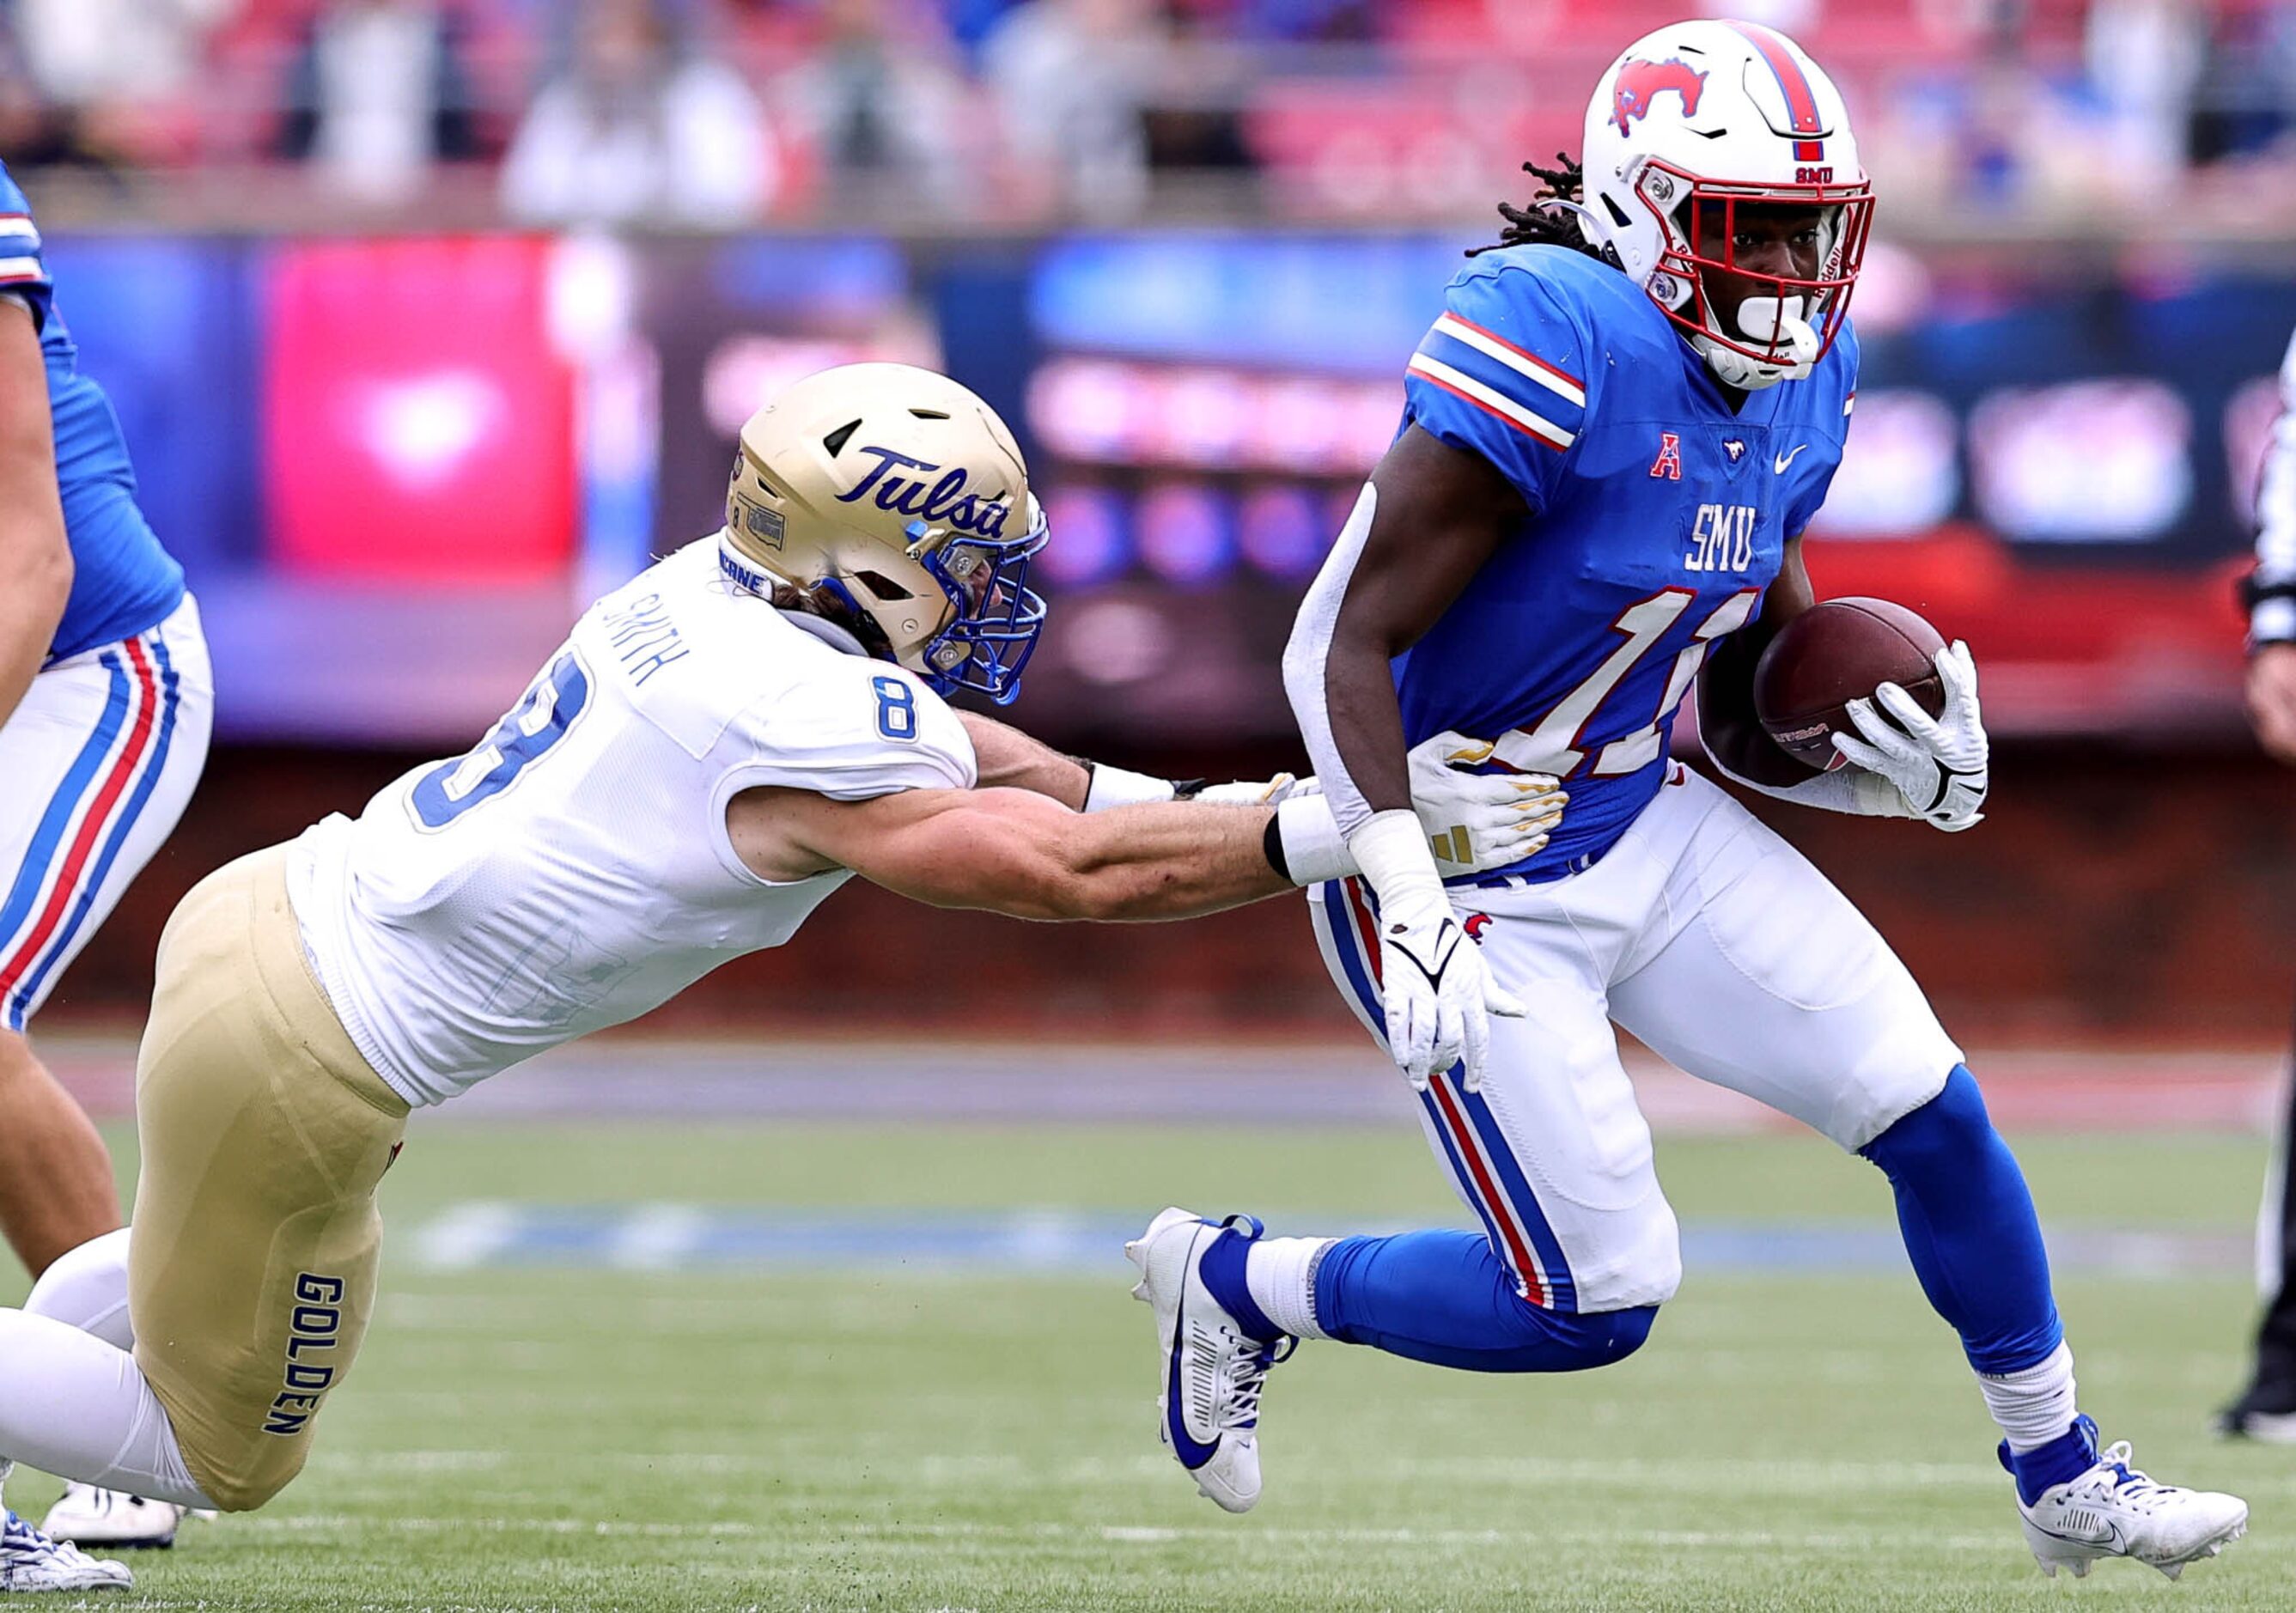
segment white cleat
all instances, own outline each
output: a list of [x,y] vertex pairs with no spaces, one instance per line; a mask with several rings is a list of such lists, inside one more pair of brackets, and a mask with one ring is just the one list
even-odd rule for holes
[[180,1522],[190,1510],[183,1506],[75,1482],[70,1484],[47,1514],[41,1529],[52,1538],[85,1546],[102,1546],[118,1549],[165,1549],[173,1545]]
[[81,1592],[133,1586],[133,1574],[119,1562],[91,1558],[72,1544],[49,1539],[9,1510],[0,1528],[0,1594]]
[[1204,1286],[1201,1274],[1201,1257],[1231,1226],[1250,1240],[1262,1234],[1259,1221],[1241,1216],[1216,1224],[1175,1207],[1160,1213],[1140,1238],[1126,1246],[1126,1256],[1144,1274],[1132,1294],[1154,1307],[1161,1356],[1158,1400],[1160,1438],[1194,1478],[1201,1492],[1228,1512],[1244,1513],[1260,1498],[1261,1480],[1256,1435],[1259,1402],[1268,1370],[1281,1359],[1277,1342],[1250,1338]]
[[2069,1568],[2075,1577],[2085,1577],[2096,1560],[2121,1557],[2145,1563],[2175,1581],[2188,1563],[2215,1556],[2246,1532],[2249,1507],[2237,1496],[2159,1484],[2131,1466],[2132,1449],[2125,1440],[2103,1449],[2094,1465],[2076,1478],[2048,1488],[2030,1507],[2019,1501],[2024,1535],[2045,1575],[2054,1577],[2060,1568]]

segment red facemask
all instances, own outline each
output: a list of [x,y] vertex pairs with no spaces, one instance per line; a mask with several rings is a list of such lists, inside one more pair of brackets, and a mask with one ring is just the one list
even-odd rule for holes
[[[1874,204],[1870,184],[1861,177],[1851,183],[1745,184],[1703,180],[1653,159],[1636,181],[1637,192],[1660,219],[1666,242],[1648,285],[1651,294],[1682,330],[1759,363],[1792,362],[1779,312],[1798,299],[1804,321],[1817,333],[1818,346],[1809,363],[1824,356],[1837,336],[1863,262]],[[1808,277],[1754,270],[1737,261],[1735,243],[1740,207],[1816,209],[1824,223],[1816,272]],[[1742,329],[1739,300],[1766,299],[1774,317],[1767,330]],[[1721,307],[1712,293],[1718,280],[1732,288],[1732,306]]]

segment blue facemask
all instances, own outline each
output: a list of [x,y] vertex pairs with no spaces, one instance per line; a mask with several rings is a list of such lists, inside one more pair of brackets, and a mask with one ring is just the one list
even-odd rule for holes
[[[946,695],[960,689],[979,692],[1002,706],[1018,696],[1021,675],[1036,646],[1046,617],[1046,601],[1025,585],[1029,561],[1043,548],[1049,535],[1044,512],[1033,497],[1029,500],[1031,521],[1025,535],[1013,539],[955,536],[923,558],[924,567],[947,594],[955,610],[949,625],[922,648],[922,674],[937,692]],[[920,521],[908,528],[914,540],[925,535]]]

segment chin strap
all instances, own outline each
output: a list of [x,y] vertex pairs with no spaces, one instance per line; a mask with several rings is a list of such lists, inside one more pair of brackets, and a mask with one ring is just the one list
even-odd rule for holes
[[1780,299],[1746,298],[1736,313],[1739,328],[1750,340],[1784,350],[1784,357],[1766,360],[1735,350],[1702,333],[1689,337],[1690,343],[1724,384],[1743,391],[1761,390],[1784,381],[1804,379],[1811,373],[1819,353],[1820,340],[1815,329],[1803,318],[1805,304],[1801,297]]

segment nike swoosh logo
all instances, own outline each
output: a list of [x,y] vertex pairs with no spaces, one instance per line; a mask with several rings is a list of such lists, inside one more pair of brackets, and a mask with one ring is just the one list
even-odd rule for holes
[[1218,1440],[1207,1444],[1194,1440],[1186,1428],[1181,1378],[1181,1360],[1189,1338],[1185,1314],[1186,1277],[1183,1272],[1181,1293],[1175,1317],[1175,1336],[1168,1361],[1166,1401],[1167,1429],[1176,1453],[1185,1468],[1193,1472],[1208,1463],[1218,1452]]
[[1439,932],[1439,944],[1441,934],[1448,934],[1451,944],[1443,949],[1432,970],[1398,940],[1393,943],[1394,948],[1416,967],[1428,979],[1431,985],[1439,987],[1449,962],[1456,954],[1459,942],[1459,933],[1450,921],[1445,921],[1442,931]]
[[1786,454],[1776,458],[1775,462],[1775,471],[1781,475],[1786,471],[1792,462],[1808,445],[1803,444],[1795,446]]
[[1925,812],[1934,812],[1944,805],[1956,782],[1972,779],[1977,775],[1972,773],[1963,773],[1938,763],[1939,776],[1937,790]]
[[2038,1531],[2050,1537],[2070,1543],[2108,1549],[2125,1554],[2128,1549],[2121,1526],[2115,1522],[2106,1522],[2103,1535],[2082,1535],[2035,1525]]

